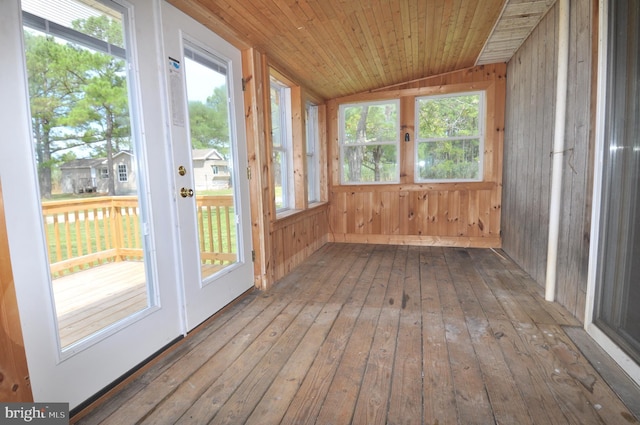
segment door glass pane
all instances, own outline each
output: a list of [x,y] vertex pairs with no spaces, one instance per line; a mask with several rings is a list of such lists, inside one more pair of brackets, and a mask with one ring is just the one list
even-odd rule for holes
[[131,83],[128,78],[126,31],[123,25],[125,9],[92,1],[45,2],[36,0],[23,0],[25,51],[28,74],[33,137],[45,229],[60,343],[62,350],[86,341],[94,334],[104,336],[116,331],[125,319],[149,307],[153,304],[145,266],[145,207],[137,196],[145,180],[141,172],[139,148],[129,98]]
[[228,266],[237,262],[237,228],[234,197],[232,135],[230,123],[228,82],[227,67],[225,62],[193,46],[187,46],[185,50],[185,73],[186,77],[192,158],[192,170],[196,195],[198,234],[202,275],[203,281]]
[[640,113],[640,79],[639,50],[640,4],[636,1],[619,0],[610,2],[610,51],[608,68],[609,88],[607,103],[604,158],[604,178],[602,198],[601,225],[602,242],[599,248],[599,268],[595,323],[629,355],[640,363],[640,266],[640,122],[637,118]]

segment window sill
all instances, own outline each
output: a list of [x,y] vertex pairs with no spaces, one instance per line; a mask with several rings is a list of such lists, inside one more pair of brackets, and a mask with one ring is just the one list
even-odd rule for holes
[[286,209],[288,210],[284,210],[277,212],[276,213],[276,221],[287,218],[291,216],[295,215],[305,210],[295,209]]
[[462,182],[420,183],[393,184],[375,185],[334,185],[329,189],[333,192],[360,192],[387,191],[391,192],[396,191],[429,191],[433,190],[437,191],[470,190],[491,190],[496,186],[496,182],[487,180],[478,182]]
[[284,226],[317,214],[326,211],[329,204],[325,201],[317,202],[309,205],[307,209],[294,209],[282,211],[277,213],[276,218],[272,225],[273,230],[276,230]]

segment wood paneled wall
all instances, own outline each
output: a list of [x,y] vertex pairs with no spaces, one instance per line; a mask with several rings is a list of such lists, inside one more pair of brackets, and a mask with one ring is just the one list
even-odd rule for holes
[[0,185],[0,402],[29,402],[33,401],[22,333],[11,264],[1,184]]
[[[326,202],[310,206],[306,200],[306,159],[304,133],[305,124],[301,112],[294,114],[294,129],[298,139],[297,144],[295,173],[296,187],[302,189],[296,191],[296,209],[280,215],[276,214],[274,203],[274,185],[271,170],[271,151],[269,99],[270,91],[268,59],[254,48],[243,50],[243,78],[245,82],[245,114],[247,133],[248,159],[248,171],[251,177],[250,184],[253,249],[255,253],[254,266],[254,283],[256,287],[266,290],[300,263],[327,242],[328,224],[327,212],[328,206]],[[304,89],[298,86],[293,89],[296,104],[300,107],[304,107]],[[326,150],[326,134],[320,131],[320,148]],[[326,171],[320,170],[320,179],[326,187]],[[324,107],[319,105],[320,121],[325,121]],[[326,156],[320,152],[321,166],[326,168]],[[321,195],[326,199],[326,191]]]
[[[481,247],[500,247],[502,164],[506,79],[506,64],[495,64],[476,67],[391,87],[373,92],[328,101],[328,128],[330,164],[330,181],[329,240],[339,242],[460,246]],[[410,132],[410,139],[414,141],[413,105],[416,96],[423,95],[462,92],[473,90],[485,90],[487,100],[483,182],[414,184],[413,179],[414,144],[400,142],[401,183],[390,185],[339,185],[338,108],[341,103],[397,98],[401,99],[401,132]]]
[[327,212],[327,205],[312,209],[278,221],[274,223],[272,233],[274,265],[274,279],[278,280],[290,272],[304,260],[327,242],[328,227]]
[[[545,284],[551,169],[555,110],[558,18],[556,5],[549,12],[508,64],[507,104],[505,144],[504,194],[502,226],[504,251],[541,285]],[[584,316],[589,250],[593,161],[593,115],[595,107],[594,94],[597,25],[597,1],[571,1],[569,79],[560,232],[558,252],[557,300],[583,321]]]

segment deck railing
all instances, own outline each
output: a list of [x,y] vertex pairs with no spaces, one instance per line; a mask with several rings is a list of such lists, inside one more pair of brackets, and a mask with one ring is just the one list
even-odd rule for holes
[[234,212],[233,196],[220,196],[196,195],[197,214],[201,260],[202,264],[224,264],[236,261],[236,220]]
[[[51,272],[54,277],[94,267],[107,262],[122,261],[139,261],[143,256],[138,205],[136,196],[114,196],[43,202],[43,214],[47,238]],[[202,264],[225,264],[236,261],[236,235],[235,216],[232,196],[203,196],[198,195],[196,201],[198,209],[199,237]]]

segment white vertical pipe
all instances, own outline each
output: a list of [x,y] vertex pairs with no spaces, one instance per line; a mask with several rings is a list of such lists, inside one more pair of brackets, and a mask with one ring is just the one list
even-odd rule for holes
[[566,114],[568,69],[569,47],[570,7],[569,0],[559,0],[558,60],[557,69],[557,82],[556,105],[555,123],[552,170],[551,191],[549,215],[549,225],[545,297],[546,301],[554,301],[556,289],[557,258],[560,218],[562,181]]

